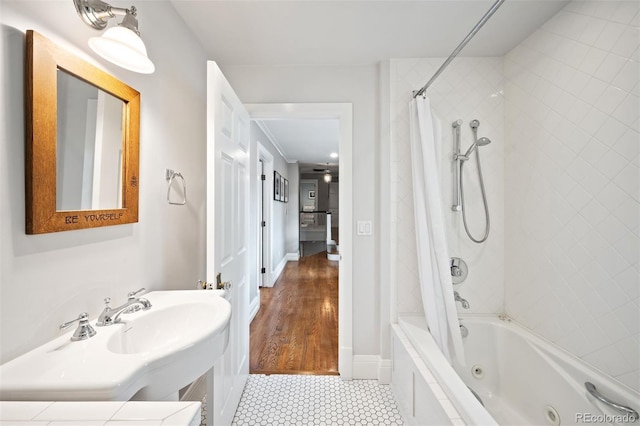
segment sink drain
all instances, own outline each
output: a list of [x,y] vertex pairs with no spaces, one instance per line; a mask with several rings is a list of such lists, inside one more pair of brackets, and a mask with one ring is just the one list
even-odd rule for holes
[[560,416],[556,409],[554,407],[550,406],[545,406],[545,418],[550,425],[555,426],[559,426],[561,423]]

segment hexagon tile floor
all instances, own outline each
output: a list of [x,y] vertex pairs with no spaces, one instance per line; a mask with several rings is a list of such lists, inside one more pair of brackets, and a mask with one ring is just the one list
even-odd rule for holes
[[360,380],[344,381],[337,376],[283,375],[250,375],[244,390],[232,424],[236,426],[259,425],[318,425],[405,425],[389,385],[381,385],[375,380]]

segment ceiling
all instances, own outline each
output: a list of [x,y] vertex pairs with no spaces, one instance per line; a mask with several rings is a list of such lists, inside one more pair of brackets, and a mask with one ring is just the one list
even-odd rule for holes
[[[371,64],[391,58],[448,56],[469,32],[495,1],[489,0],[281,0],[170,0],[178,13],[199,40],[211,59],[224,66],[256,65],[338,65]],[[563,0],[507,0],[463,51],[462,56],[502,56],[544,23],[569,1]]]
[[338,158],[331,158],[331,153],[339,154],[339,120],[335,119],[280,119],[278,120],[254,120],[269,138],[287,162],[292,163],[296,162],[300,163],[301,172],[312,172],[314,168],[328,168],[333,172],[337,173]]
[[[493,4],[493,0],[208,0],[169,0],[210,57],[223,67],[238,66],[312,65],[339,65],[343,66],[373,64],[392,58],[423,57],[447,57],[464,38]],[[566,0],[507,0],[464,49],[460,56],[503,56],[569,2]],[[338,123],[334,120],[275,120],[260,122],[288,162],[311,163],[319,164],[338,161],[327,157],[329,153],[338,151]]]

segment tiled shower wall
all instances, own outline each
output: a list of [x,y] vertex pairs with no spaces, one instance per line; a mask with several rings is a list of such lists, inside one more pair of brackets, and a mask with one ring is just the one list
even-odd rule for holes
[[[442,189],[448,206],[451,202],[452,121],[463,118],[463,151],[470,143],[469,121],[477,117],[481,123],[479,134],[493,140],[481,152],[491,214],[491,234],[486,244],[476,245],[466,238],[459,214],[447,211],[450,252],[465,259],[471,268],[468,280],[457,289],[471,304],[471,313],[507,313],[523,325],[631,387],[639,391],[640,363],[640,194],[639,75],[640,14],[638,2],[576,1],[568,6],[503,58],[457,58],[427,92],[443,125]],[[445,58],[392,60],[390,66],[392,130],[391,150],[392,274],[397,290],[397,313],[422,312],[417,270],[410,162],[408,107],[412,91],[424,85]],[[468,186],[474,233],[481,232],[482,208],[477,187]],[[475,183],[475,170],[467,169],[464,182]]]
[[636,390],[640,389],[640,303],[639,252],[640,248],[639,101],[639,2],[572,2],[505,57],[506,203],[506,313],[524,325]]
[[[445,198],[448,242],[450,254],[464,259],[469,266],[469,276],[465,282],[457,287],[461,295],[467,299],[472,307],[464,313],[501,313],[503,309],[504,285],[504,213],[503,190],[504,186],[503,97],[503,58],[459,58],[451,64],[428,91],[433,110],[442,122],[442,153],[441,164],[442,192]],[[446,58],[392,60],[390,64],[392,130],[391,161],[392,269],[393,281],[397,287],[397,313],[423,313],[418,275],[413,205],[408,108],[413,90],[420,89]],[[480,120],[479,137],[486,136],[492,140],[492,144],[480,148],[481,162],[490,209],[491,232],[486,244],[472,243],[463,231],[461,214],[452,212],[452,169],[453,137],[451,123],[462,118],[462,151],[471,145],[472,135],[469,122],[474,119]],[[476,238],[482,235],[484,227],[484,212],[478,184],[476,167],[474,159],[464,166],[465,190],[469,225]]]

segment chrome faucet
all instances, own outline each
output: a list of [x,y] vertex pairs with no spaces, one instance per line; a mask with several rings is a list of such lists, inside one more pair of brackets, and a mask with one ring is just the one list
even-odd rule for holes
[[460,302],[461,302],[462,308],[467,309],[471,308],[470,307],[470,305],[467,300],[463,298],[459,295],[458,291],[454,291],[454,297],[455,301]]
[[147,310],[151,308],[151,304],[146,298],[137,298],[136,295],[146,289],[143,288],[133,292],[128,293],[128,300],[123,304],[115,308],[111,308],[109,305],[111,298],[104,298],[105,307],[101,314],[100,314],[96,323],[97,326],[106,326],[114,324],[120,321],[120,315],[136,312],[140,310]]

